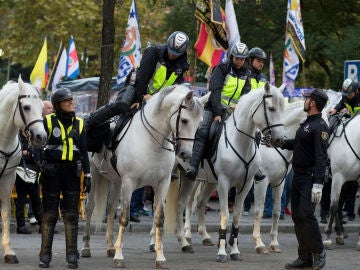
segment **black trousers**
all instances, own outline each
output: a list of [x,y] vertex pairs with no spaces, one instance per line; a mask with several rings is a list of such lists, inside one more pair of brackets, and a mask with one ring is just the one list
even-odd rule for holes
[[17,228],[25,226],[24,207],[27,201],[27,194],[31,202],[34,215],[40,226],[42,221],[43,210],[41,205],[39,184],[37,182],[33,183],[28,183],[24,181],[16,174],[16,181],[15,183],[17,195],[16,206],[16,216]]
[[292,219],[294,223],[295,233],[299,244],[298,251],[299,257],[306,260],[313,254],[318,254],[322,252],[324,248],[318,222],[314,214],[315,208],[315,204],[311,202],[311,192],[313,183],[312,174],[300,174],[295,172],[292,185],[291,200]]
[[322,192],[322,196],[320,204],[321,207],[320,212],[320,216],[325,218],[329,216],[330,210],[330,205],[331,201],[330,200],[331,192],[332,178],[327,178],[329,179],[325,182],[324,183]]

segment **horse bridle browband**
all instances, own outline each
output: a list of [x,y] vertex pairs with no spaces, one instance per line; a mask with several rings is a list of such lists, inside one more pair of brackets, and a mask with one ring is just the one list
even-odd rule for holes
[[[25,125],[24,131],[27,135],[30,129],[30,126],[38,122],[43,122],[43,119],[38,119],[34,120],[27,124],[24,112],[22,106],[20,106],[20,100],[23,98],[40,98],[40,96],[36,95],[19,95],[18,97],[18,101],[17,105],[19,108],[21,118]],[[16,111],[16,109],[14,112],[14,116]]]
[[[181,113],[182,109],[188,109],[188,107],[184,105],[183,104],[184,100],[183,99],[179,107],[174,112],[170,117],[170,118],[174,117],[172,116],[177,113],[176,123],[175,136],[173,136],[173,139],[169,139],[168,136],[166,136],[162,134],[151,125],[147,119],[144,112],[144,105],[141,109],[141,119],[146,129],[156,142],[164,149],[169,151],[176,152],[178,149],[178,141],[182,140],[193,141],[194,141],[194,138],[189,138],[181,137],[179,136]],[[162,143],[158,141],[152,133],[149,128],[150,128],[158,134],[162,136],[165,139],[162,141],[167,141],[168,142],[174,146],[174,150],[163,146],[163,142]]]

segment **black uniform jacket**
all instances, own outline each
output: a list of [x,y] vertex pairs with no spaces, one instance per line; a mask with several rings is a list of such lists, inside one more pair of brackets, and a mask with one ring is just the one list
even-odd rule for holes
[[226,61],[221,63],[215,67],[210,79],[209,86],[209,91],[211,91],[210,98],[209,102],[206,105],[206,109],[212,110],[215,116],[222,116],[223,112],[223,106],[221,103],[221,93],[224,86],[225,79],[228,74],[232,71],[235,76],[241,78],[241,77],[246,78],[246,82],[241,92],[241,96],[248,93],[251,88],[249,78],[250,80],[250,71],[247,67],[243,67],[237,70],[233,68],[233,65],[230,59]]
[[189,69],[189,65],[186,52],[174,60],[168,59],[167,48],[167,44],[162,45],[155,45],[148,47],[145,51],[140,63],[140,66],[137,72],[136,83],[135,87],[136,93],[135,102],[141,102],[143,98],[147,93],[148,84],[152,77],[155,71],[158,62],[163,65],[167,67],[167,74],[166,78],[169,78],[172,72],[175,72],[178,76],[174,84],[180,84],[184,82],[184,78],[183,74]]
[[324,179],[327,161],[328,157],[327,153],[329,129],[321,114],[316,114],[307,117],[307,118],[300,126],[296,133],[295,139],[287,140],[282,147],[284,149],[294,150],[292,165],[295,173],[313,172],[313,183],[322,184]]

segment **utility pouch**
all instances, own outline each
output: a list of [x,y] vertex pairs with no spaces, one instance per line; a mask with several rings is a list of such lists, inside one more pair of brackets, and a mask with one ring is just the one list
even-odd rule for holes
[[81,176],[82,168],[82,164],[81,160],[78,160],[76,164],[76,176],[79,177]]

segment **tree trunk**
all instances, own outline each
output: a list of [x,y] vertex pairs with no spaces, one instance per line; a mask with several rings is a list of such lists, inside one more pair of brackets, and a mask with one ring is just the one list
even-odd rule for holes
[[109,101],[111,86],[110,84],[113,72],[114,46],[114,37],[115,33],[114,22],[114,18],[115,0],[103,0],[103,24],[102,31],[101,54],[101,63],[100,80],[98,96],[97,104],[97,108],[98,108],[108,103]]

